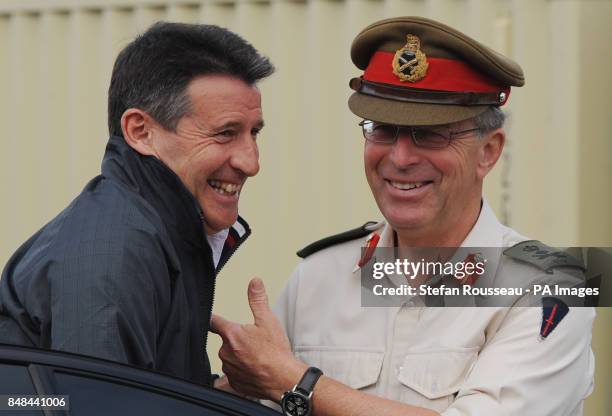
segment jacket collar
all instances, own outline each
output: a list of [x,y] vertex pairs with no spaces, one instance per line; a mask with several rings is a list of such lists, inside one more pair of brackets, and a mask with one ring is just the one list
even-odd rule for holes
[[[152,206],[161,218],[162,222],[167,225],[169,232],[176,238],[187,241],[199,248],[208,246],[202,222],[203,215],[197,201],[184,185],[178,176],[160,160],[152,156],[143,156],[131,148],[121,136],[111,136],[108,142],[102,164],[102,176],[118,183],[136,193]],[[240,243],[250,234],[249,226],[241,217],[233,226],[230,235],[241,236]]]

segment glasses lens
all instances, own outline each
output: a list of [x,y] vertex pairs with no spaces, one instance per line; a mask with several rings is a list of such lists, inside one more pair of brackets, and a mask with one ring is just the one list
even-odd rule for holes
[[362,124],[364,136],[368,141],[379,143],[393,143],[397,134],[397,130],[396,126],[385,124],[378,123],[371,121],[364,121]]
[[414,141],[417,146],[425,148],[434,149],[438,149],[447,147],[449,143],[449,138],[441,133],[435,131],[430,129],[418,128],[413,128],[412,131]]

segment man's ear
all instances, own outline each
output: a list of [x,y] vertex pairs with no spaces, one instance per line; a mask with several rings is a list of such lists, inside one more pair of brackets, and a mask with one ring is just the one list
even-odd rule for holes
[[121,126],[124,138],[127,144],[140,154],[147,156],[158,156],[153,144],[152,135],[155,124],[152,118],[145,112],[136,108],[128,108],[123,114],[121,118]]
[[481,138],[482,141],[478,157],[478,161],[477,174],[479,179],[483,179],[495,165],[502,153],[505,142],[505,134],[504,129],[500,128],[486,133],[485,137]]

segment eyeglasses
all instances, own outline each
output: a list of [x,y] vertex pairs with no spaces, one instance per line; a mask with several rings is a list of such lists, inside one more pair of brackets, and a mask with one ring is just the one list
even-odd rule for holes
[[358,124],[362,127],[364,138],[372,143],[383,144],[392,144],[396,142],[401,130],[409,130],[413,143],[418,147],[430,149],[441,149],[449,146],[452,140],[460,138],[465,134],[475,132],[481,129],[475,128],[459,131],[448,131],[448,128],[443,126],[432,126],[422,127],[404,126],[380,123],[369,120],[364,120]]

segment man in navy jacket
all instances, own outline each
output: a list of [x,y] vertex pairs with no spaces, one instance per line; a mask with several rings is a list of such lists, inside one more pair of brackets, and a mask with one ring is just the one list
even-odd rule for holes
[[210,365],[205,350],[214,294],[215,276],[250,232],[248,225],[238,214],[238,199],[245,180],[259,171],[256,137],[263,126],[261,98],[255,83],[274,72],[271,63],[238,35],[216,26],[158,23],[125,47],[116,60],[111,80],[108,105],[110,137],[103,160],[101,175],[93,179],[70,205],[21,246],[5,266],[0,283],[0,341],[85,354],[144,367],[205,384],[211,384]]

